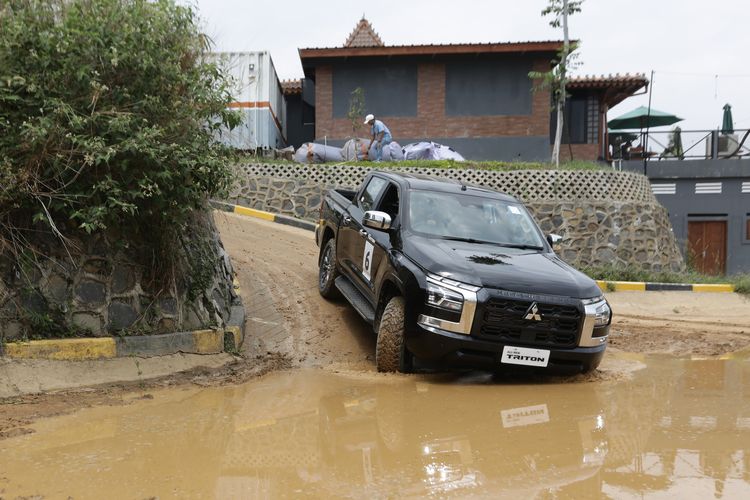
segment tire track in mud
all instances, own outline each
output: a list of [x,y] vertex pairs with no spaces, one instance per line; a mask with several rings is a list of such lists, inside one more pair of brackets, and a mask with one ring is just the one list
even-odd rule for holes
[[248,315],[246,343],[244,349],[245,356],[258,358],[275,352],[290,359],[293,365],[374,371],[373,365],[375,337],[370,328],[344,301],[330,302],[320,296],[317,289],[318,267],[318,250],[312,233],[272,223],[224,213],[216,213],[216,218],[225,248],[231,255],[241,286]]

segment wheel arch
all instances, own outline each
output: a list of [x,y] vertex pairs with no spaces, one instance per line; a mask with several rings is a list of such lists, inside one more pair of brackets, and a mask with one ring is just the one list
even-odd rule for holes
[[327,224],[323,230],[319,251],[318,262],[320,264],[323,254],[323,252],[329,240],[335,238],[335,233],[333,229]]

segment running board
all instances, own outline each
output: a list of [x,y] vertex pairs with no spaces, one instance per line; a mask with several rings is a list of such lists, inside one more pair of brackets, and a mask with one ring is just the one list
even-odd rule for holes
[[346,299],[354,308],[368,323],[373,324],[375,317],[375,310],[366,298],[346,276],[339,276],[335,281],[335,286],[342,294]]

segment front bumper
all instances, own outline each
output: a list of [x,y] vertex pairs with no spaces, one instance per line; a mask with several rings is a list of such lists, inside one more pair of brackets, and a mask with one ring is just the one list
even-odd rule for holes
[[[414,330],[409,332],[406,337],[406,348],[420,360],[443,367],[483,369],[494,371],[524,369],[550,371],[565,373],[578,373],[588,371],[599,365],[606,348],[606,341],[592,347],[578,347],[566,349],[558,349],[540,346],[525,346],[521,344],[500,342],[478,339],[465,334],[459,334],[431,327],[425,327],[417,325]],[[503,349],[507,345],[551,350],[547,368],[526,367],[501,363]],[[596,335],[606,338],[609,330],[609,326],[596,328]]]

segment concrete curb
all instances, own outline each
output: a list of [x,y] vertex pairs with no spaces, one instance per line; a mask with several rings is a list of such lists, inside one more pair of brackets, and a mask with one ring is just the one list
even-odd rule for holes
[[608,281],[596,280],[600,289],[605,292],[610,291],[671,291],[694,292],[703,292],[730,293],[734,292],[734,286],[730,284],[693,284],[671,283],[634,282],[616,281]]
[[39,359],[77,361],[136,356],[147,357],[181,353],[200,354],[216,354],[224,352],[238,350],[244,340],[244,332],[240,326],[229,326],[225,329],[213,330],[203,330],[143,336],[91,338],[59,339],[36,340],[23,342],[11,342],[4,344],[5,357],[11,359]]
[[317,224],[307,221],[284,215],[267,212],[246,207],[213,200],[210,203],[212,207],[218,210],[261,219],[276,223],[311,231],[315,231]]

